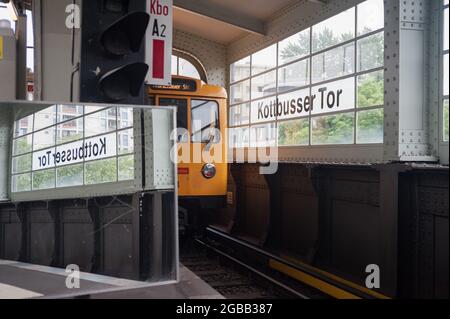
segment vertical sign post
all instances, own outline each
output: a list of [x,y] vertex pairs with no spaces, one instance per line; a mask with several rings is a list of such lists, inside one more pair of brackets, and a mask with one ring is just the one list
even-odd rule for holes
[[149,66],[149,71],[146,78],[147,84],[166,85],[171,85],[171,67],[172,45],[173,21],[173,0],[147,0],[148,13],[150,14],[150,21],[147,32],[146,41],[146,62]]

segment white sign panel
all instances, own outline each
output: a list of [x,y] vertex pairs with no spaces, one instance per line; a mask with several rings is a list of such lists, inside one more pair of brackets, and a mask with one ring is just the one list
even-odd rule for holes
[[85,161],[90,161],[115,156],[117,153],[117,146],[116,133],[111,133],[113,134],[104,135],[59,146],[55,148],[44,150],[33,153],[33,170],[39,170],[74,164]]
[[147,84],[166,85],[171,85],[171,79],[172,36],[173,32],[173,0],[147,0],[147,9],[150,15],[150,21],[146,37],[146,62],[149,66],[149,72],[147,75],[146,80]]

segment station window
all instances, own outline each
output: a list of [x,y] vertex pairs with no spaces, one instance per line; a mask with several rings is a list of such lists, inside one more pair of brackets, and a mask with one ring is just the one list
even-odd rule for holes
[[443,0],[443,30],[442,34],[443,38],[442,45],[442,93],[441,97],[442,113],[442,117],[443,121],[442,126],[443,130],[442,131],[443,141],[447,143],[449,142],[449,0]]
[[283,146],[297,146],[348,144],[383,144],[384,114],[384,0],[368,0],[349,9],[250,55],[230,65],[229,108],[230,143],[232,147],[245,147],[274,145]]
[[12,192],[21,192],[88,185],[130,180],[134,180],[134,152],[133,109],[125,107],[106,107],[71,105],[53,105],[33,114],[15,121],[12,152],[11,187]]

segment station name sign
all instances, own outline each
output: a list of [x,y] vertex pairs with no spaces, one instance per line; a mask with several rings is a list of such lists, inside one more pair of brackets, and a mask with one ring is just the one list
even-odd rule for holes
[[252,123],[269,121],[277,119],[287,119],[302,116],[306,116],[310,114],[319,114],[332,112],[354,108],[355,102],[355,78],[350,78],[339,81],[330,83],[309,89],[309,88],[285,94],[282,94],[275,98],[263,99],[252,103]]
[[85,161],[91,161],[114,156],[117,154],[117,146],[116,133],[105,135],[62,145],[54,148],[35,152],[33,154],[33,170],[38,170],[69,165],[79,163]]
[[158,90],[177,91],[193,92],[197,91],[197,84],[195,80],[179,79],[173,79],[171,85],[150,85],[151,90]]

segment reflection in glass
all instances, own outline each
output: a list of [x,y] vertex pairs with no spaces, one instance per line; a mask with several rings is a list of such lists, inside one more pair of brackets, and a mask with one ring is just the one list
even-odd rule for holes
[[357,6],[358,20],[358,35],[362,35],[370,32],[378,30],[384,27],[384,0],[368,0],[363,2]]
[[357,59],[358,71],[363,71],[383,66],[384,60],[384,34],[385,33],[381,32],[376,34],[362,39],[357,42]]
[[230,104],[242,103],[243,102],[250,100],[250,80],[245,81],[235,84],[231,85],[230,88]]
[[312,41],[313,45],[313,52],[316,52],[349,40],[355,38],[355,9],[354,7],[328,19],[312,27],[312,31],[313,37]]
[[54,126],[49,128],[33,133],[33,150],[38,150],[50,147],[55,145],[55,131],[56,127]]
[[133,108],[118,107],[118,127],[119,129],[128,127],[133,126]]
[[252,78],[251,83],[251,98],[254,99],[270,95],[276,93],[276,70],[263,74],[256,77]]
[[116,117],[116,108],[112,108],[105,110],[85,116],[85,136],[87,137],[101,134],[109,132],[114,130],[117,128]]
[[309,71],[310,59],[306,59],[301,61],[291,64],[278,70],[278,92],[282,93],[288,91],[305,86],[309,84]]
[[310,127],[308,118],[302,119],[292,121],[282,122],[278,122],[278,145],[281,146],[307,145],[309,144],[309,131]]
[[251,62],[250,56],[247,57],[242,59],[230,65],[230,75],[231,83],[250,77],[250,60]]
[[83,129],[84,131],[83,122],[83,118],[79,118],[74,120],[66,122],[57,126],[57,144],[67,143],[68,142],[81,139],[83,138]]
[[33,190],[40,190],[54,188],[55,186],[55,172],[54,168],[49,170],[45,170],[41,171],[33,172]]
[[443,49],[445,50],[449,50],[449,8],[446,8],[444,11],[444,33],[443,31],[444,40]]
[[384,71],[382,70],[358,76],[358,89],[357,87],[358,95],[358,107],[364,107],[379,106],[384,105]]
[[446,99],[443,104],[443,140],[444,142],[448,142],[449,140],[449,101],[450,100]]
[[58,105],[58,122],[60,122],[67,121],[72,119],[83,115],[84,113],[84,107],[81,105]]
[[350,43],[314,56],[313,55],[312,68],[312,79],[313,83],[315,83],[343,76],[354,72],[354,53],[355,47],[354,43]]
[[444,55],[444,61],[443,65],[444,69],[443,76],[443,94],[444,96],[448,96],[449,94],[449,55],[448,53]]
[[357,143],[362,144],[379,143],[383,143],[384,115],[383,109],[375,109],[377,110],[362,111],[357,113],[357,129],[356,127],[357,135]]
[[132,180],[134,179],[134,155],[131,155],[127,156],[123,156],[118,158],[118,170],[119,168],[118,175],[119,181]]
[[354,112],[348,113],[317,117],[313,117],[311,121],[312,131],[311,129],[312,139],[312,145],[348,144],[354,144]]
[[25,135],[31,133],[33,129],[33,115],[29,115],[29,116],[23,118],[17,121],[15,121],[14,128],[14,137],[17,137]]
[[117,158],[115,157],[109,159],[90,162],[85,163],[85,184],[87,185],[104,183],[113,182],[117,182]]
[[31,189],[31,173],[26,173],[28,174],[14,175],[12,177],[12,192],[21,192],[30,191]]
[[275,44],[255,53],[252,56],[252,75],[255,75],[276,67],[277,59],[277,45]]
[[31,153],[25,155],[17,157],[14,157],[12,163],[12,172],[13,174],[26,172],[31,171],[32,167],[31,168],[32,160]]
[[83,185],[83,164],[77,164],[79,165],[74,165],[62,167],[57,168],[57,187],[65,187],[78,186]]
[[36,131],[46,127],[48,127],[55,124],[56,122],[56,105],[47,108],[43,110],[36,113],[35,112],[34,119],[34,131]]
[[243,104],[234,106],[231,106],[229,110],[229,125],[232,126],[245,125],[249,124],[250,116],[249,111],[250,113],[250,105],[248,102],[247,104]]
[[13,140],[13,155],[17,155],[24,154],[24,153],[31,152],[32,148],[32,134]]
[[119,154],[125,154],[134,152],[134,139],[133,137],[134,133],[133,129],[127,129],[129,130],[119,131],[118,134],[118,146]]
[[279,43],[278,48],[279,52],[278,57],[279,61],[279,65],[285,64],[310,54],[310,30],[309,28],[292,36],[280,42]]

